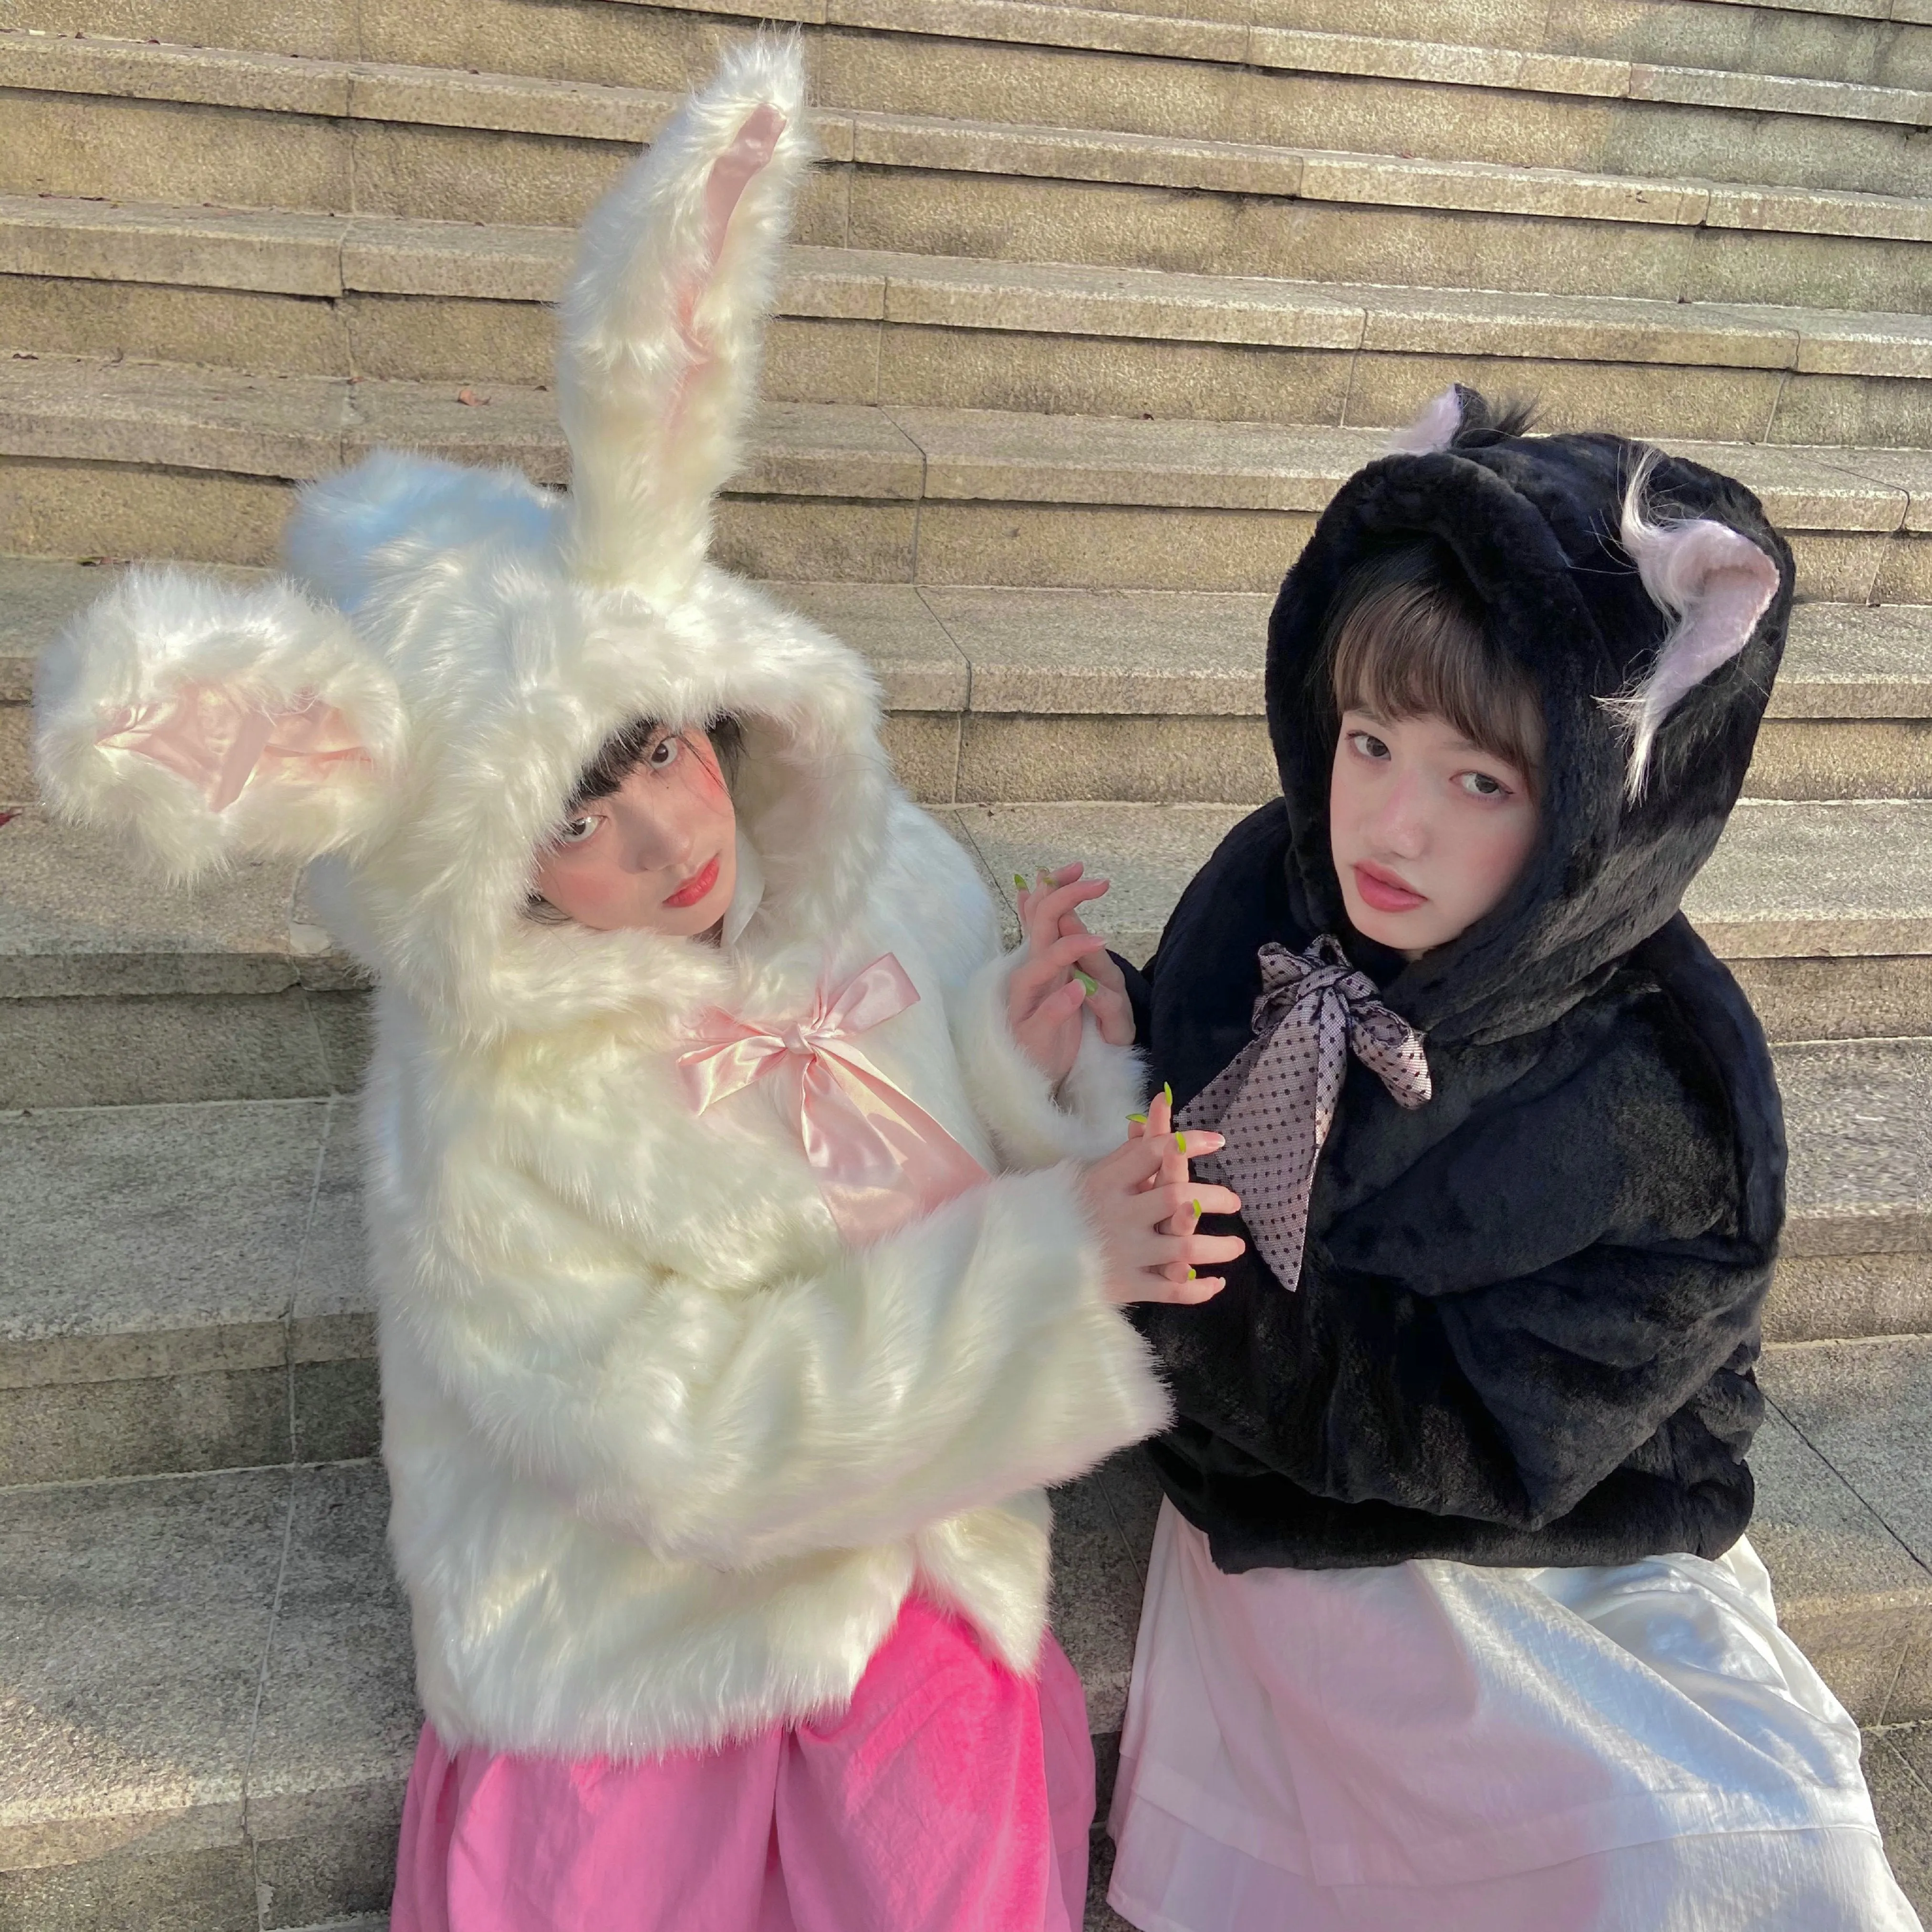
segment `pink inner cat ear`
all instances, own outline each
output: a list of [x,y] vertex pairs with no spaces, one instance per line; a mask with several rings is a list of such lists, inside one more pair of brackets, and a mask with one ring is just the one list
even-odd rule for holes
[[220,686],[190,683],[168,698],[106,717],[98,742],[105,748],[130,752],[160,764],[197,788],[210,810],[219,814],[236,802],[256,775],[319,784],[344,764],[368,764],[369,756],[340,712],[313,697],[300,699],[291,707],[272,712],[250,706]]
[[1633,802],[1642,796],[1656,734],[1676,705],[1694,687],[1744,649],[1778,591],[1780,577],[1776,562],[1746,535],[1728,525],[1705,518],[1673,524],[1652,521],[1643,504],[1643,490],[1650,466],[1646,464],[1631,482],[1623,507],[1620,538],[1653,601],[1675,620],[1648,673],[1631,689],[1604,702],[1624,723],[1631,739],[1626,792]]
[[1462,392],[1454,385],[1432,399],[1410,424],[1391,436],[1387,446],[1388,454],[1426,454],[1448,449],[1462,423]]

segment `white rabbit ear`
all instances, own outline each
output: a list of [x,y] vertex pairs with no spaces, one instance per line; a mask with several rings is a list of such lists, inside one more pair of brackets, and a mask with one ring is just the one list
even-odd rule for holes
[[36,773],[41,796],[59,817],[128,836],[174,878],[184,880],[243,852],[274,853],[303,860],[356,841],[378,817],[400,747],[403,723],[394,684],[337,610],[311,603],[285,580],[244,589],[168,569],[132,571],[43,653],[36,674]]
[[563,302],[558,382],[560,414],[573,458],[565,555],[574,572],[590,582],[636,586],[663,598],[674,598],[698,571],[708,542],[712,499],[739,460],[741,433],[754,394],[766,318],[773,304],[795,188],[812,156],[804,118],[802,63],[796,39],[764,36],[731,52],[710,85],[692,98],[592,212],[580,235],[578,262]]
[[1779,589],[1780,572],[1775,560],[1741,530],[1710,519],[1664,523],[1652,520],[1645,502],[1648,481],[1658,458],[1652,452],[1640,463],[1624,491],[1619,538],[1652,600],[1674,620],[1648,673],[1632,689],[1604,702],[1624,722],[1631,738],[1626,790],[1633,802],[1642,796],[1657,733],[1675,706],[1696,685],[1744,650]]
[[1461,385],[1454,385],[1432,399],[1409,425],[1391,435],[1387,446],[1388,453],[1393,454],[1425,454],[1448,449],[1462,423],[1465,396],[1468,393]]

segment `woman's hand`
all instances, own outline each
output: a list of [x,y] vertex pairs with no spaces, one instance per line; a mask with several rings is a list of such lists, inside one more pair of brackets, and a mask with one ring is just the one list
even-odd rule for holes
[[1084,867],[1078,861],[1052,872],[1042,871],[1030,888],[1017,874],[1015,878],[1026,956],[1008,977],[1009,1025],[1023,1052],[1056,1088],[1070,1070],[1079,1050],[1083,1011],[1092,1011],[1102,1039],[1112,1045],[1131,1045],[1135,1030],[1123,975],[1107,951],[1105,940],[1088,931],[1078,910],[1107,892],[1108,881],[1084,878]]
[[1082,1186],[1088,1210],[1101,1234],[1107,1299],[1117,1307],[1142,1301],[1196,1304],[1210,1298],[1225,1286],[1225,1277],[1198,1274],[1199,1268],[1228,1262],[1244,1252],[1246,1244],[1238,1237],[1205,1237],[1196,1232],[1202,1214],[1238,1213],[1239,1198],[1226,1188],[1189,1178],[1188,1156],[1214,1151],[1224,1144],[1220,1135],[1198,1131],[1179,1135],[1168,1130],[1168,1105],[1164,1096],[1156,1098],[1146,1123],[1114,1153],[1086,1166]]

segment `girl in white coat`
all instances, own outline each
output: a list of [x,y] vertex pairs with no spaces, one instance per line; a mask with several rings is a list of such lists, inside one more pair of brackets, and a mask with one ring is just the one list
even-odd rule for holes
[[1064,874],[1027,896],[1030,952],[1002,959],[989,896],[964,852],[891,782],[873,680],[850,651],[705,562],[712,496],[734,465],[805,139],[796,55],[766,43],[732,58],[592,215],[565,304],[558,392],[574,470],[567,500],[499,473],[385,455],[305,493],[287,536],[292,578],[243,592],[171,572],[130,575],[44,662],[38,752],[43,795],[73,819],[123,831],[183,878],[244,853],[309,858],[324,916],[379,982],[365,1124],[394,1556],[411,1599],[426,1728],[407,1800],[395,1932],[1031,1930],[1080,1923],[1092,1772],[1077,1682],[1045,1631],[1051,1484],[1161,1426],[1166,1397],[1120,1304],[1211,1292],[1192,1272],[1240,1246],[1197,1235],[1185,1198],[1232,1211],[1222,1190],[1186,1187],[1168,1135],[1124,1138],[1138,1077],[1130,1053],[1101,1037],[1118,987],[1074,916],[1094,888]]

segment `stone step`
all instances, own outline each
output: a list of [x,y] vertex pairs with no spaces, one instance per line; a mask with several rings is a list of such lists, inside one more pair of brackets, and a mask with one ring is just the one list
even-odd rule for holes
[[[1154,136],[1190,136],[1210,127],[1239,142],[1360,152],[1379,148],[1396,128],[1404,149],[1439,159],[1696,176],[1880,193],[1932,191],[1932,170],[1912,132],[1932,120],[1932,92],[1791,76],[1366,34],[982,0],[941,13],[902,0],[870,22],[806,28],[816,101],[823,113],[910,113],[952,121],[1030,123]],[[715,65],[719,34],[708,13],[626,7],[603,58],[560,61],[558,38],[526,8],[476,23],[459,63],[428,22],[413,47],[382,60],[307,59],[292,73],[285,54],[202,49],[28,33],[28,52],[0,50],[0,83],[24,90],[86,93],[104,100],[165,99],[390,122],[418,118],[462,87],[466,72],[596,86],[647,82],[680,93]]]
[[1924,29],[1932,16],[1918,0],[1846,0],[1846,4],[1710,4],[1710,0],[1572,0],[1560,7],[1493,3],[1493,0],[1262,0],[1256,17],[1288,17],[1306,27],[1416,39],[1444,38],[1557,54],[1577,54],[1776,75],[1801,75],[1860,83],[1917,88],[1932,80],[1932,38]]
[[[1276,789],[1265,724],[1262,673],[1269,598],[1263,593],[1112,592],[791,583],[768,587],[866,653],[880,676],[889,710],[887,734],[902,781],[921,802],[936,804],[1037,800],[1261,802]],[[1932,796],[1932,614],[1918,606],[1800,605],[1745,790],[1751,796],[1795,799]],[[106,588],[101,568],[51,560],[0,558],[0,804],[32,799],[29,699],[34,656],[63,622]]]
[[[454,19],[397,0],[282,0],[271,10],[224,0],[19,0],[18,24],[56,33],[85,33],[348,59],[436,62],[592,80],[632,80],[666,50],[681,56],[697,34],[719,32],[719,21],[794,21],[813,29],[818,46],[844,38],[907,32],[941,42],[961,40],[1211,59],[1237,57],[1228,32],[1282,28],[1781,76],[1802,76],[1892,88],[1932,88],[1932,38],[1917,30],[1932,18],[1924,0],[1571,0],[1558,9],[1521,0],[1084,0],[1059,4],[982,0],[939,6],[928,0],[667,0],[647,8],[628,0],[551,0],[539,24],[512,0],[471,0]],[[638,19],[680,13],[704,16],[686,24]]]
[[[406,1616],[382,1543],[387,1498],[379,1466],[357,1462],[20,1489],[0,1492],[0,1628],[14,1694],[0,1714],[8,1762],[25,1768],[0,1810],[0,1897],[10,1923],[38,1932],[162,1922],[202,1932],[251,1932],[380,1912],[386,1904],[402,1788],[418,1726]],[[1770,1405],[1752,1457],[1760,1494],[1751,1538],[1771,1567],[1784,1621],[1862,1724],[1898,1726],[1932,1709],[1924,1641],[1932,1629],[1932,1510],[1916,1464],[1898,1446],[1922,1438],[1932,1398],[1932,1341],[1916,1338],[1772,1352],[1762,1370]],[[1058,1494],[1054,1622],[1087,1688],[1090,1724],[1106,1761],[1120,1725],[1156,1494],[1139,1458],[1130,1454]]]
[[[1452,379],[1500,394],[1534,394],[1544,428],[1606,428],[1624,434],[1892,446],[1932,444],[1932,323],[1925,316],[1774,306],[1444,291],[801,246],[793,250],[768,346],[762,392],[771,400],[1214,419],[1268,418],[1336,427],[1406,421]],[[44,195],[0,196],[0,335],[20,351],[195,364],[259,373],[449,382],[548,383],[554,355],[554,311],[574,238],[567,229],[111,203]]]
[[[806,188],[796,230],[802,242],[911,252],[1461,289],[1472,286],[1684,300],[1791,303],[1905,313],[1926,307],[1932,263],[1894,243],[1924,239],[1932,221],[1911,168],[1888,163],[1866,189],[1778,184],[1775,170],[1729,181],[1691,176],[1678,151],[1654,167],[1624,156],[1591,167],[1552,168],[1546,146],[1527,165],[1375,152],[1414,116],[1390,112],[1360,131],[1363,151],[1321,147],[1302,127],[1280,134],[1292,147],[1196,135],[1228,123],[1214,112],[1168,134],[832,108],[814,121],[826,163]],[[182,201],[504,224],[574,225],[636,144],[652,136],[675,98],[663,90],[391,63],[309,61],[266,54],[68,39],[0,32],[0,88],[13,138],[0,157],[0,194],[146,200],[163,151],[172,194]],[[1904,124],[1818,120],[1846,138],[1910,139]],[[86,99],[86,142],[71,139],[76,99]]]
[[[0,1261],[0,1486],[348,1459],[374,1454],[378,1437],[374,1304],[364,1252],[355,1102],[348,1097],[40,1108],[0,1114],[0,1222],[17,1232]],[[1776,1050],[1792,1147],[1789,1228],[1766,1322],[1772,1340],[1804,1342],[1932,1331],[1932,1136],[1920,1098],[1932,1069],[1932,1042],[1914,1040],[1784,1045]]]
[[[287,865],[254,861],[190,892],[164,892],[148,871],[93,836],[53,826],[28,807],[0,825],[0,1107],[31,1108],[320,1096],[354,1090],[367,1050],[367,1001],[355,969],[329,944]],[[1777,1041],[1868,1040],[1932,1034],[1932,802],[1880,800],[1825,803],[1744,801],[1687,907],[1730,964]],[[1245,806],[1061,803],[940,806],[938,815],[970,845],[1004,904],[1014,872],[1078,856],[1114,881],[1106,928],[1124,953],[1147,957],[1177,895]]]
[[[1385,432],[1268,422],[1207,422],[830,404],[770,404],[753,423],[741,472],[719,506],[715,552],[726,566],[772,579],[1225,591],[1273,590],[1339,482],[1384,449]],[[563,481],[566,456],[549,392],[528,388],[247,375],[170,364],[18,356],[0,367],[0,458],[12,458],[0,507],[0,552],[72,557],[171,555],[244,563],[271,560],[287,507],[288,482],[328,472],[377,445],[410,446],[463,461],[519,464],[539,482]],[[1664,446],[1737,476],[1755,490],[1797,551],[1802,596],[1856,603],[1932,601],[1932,454],[1911,450],[1706,442],[1667,437]]]

